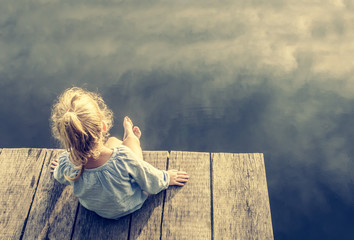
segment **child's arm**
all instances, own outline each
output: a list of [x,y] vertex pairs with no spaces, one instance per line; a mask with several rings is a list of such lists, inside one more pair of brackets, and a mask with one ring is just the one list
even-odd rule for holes
[[[65,177],[65,173],[68,167],[68,162],[69,160],[65,158],[68,158],[67,153],[63,152],[59,157],[52,160],[50,166],[50,172],[53,173],[53,177],[59,182],[66,185],[69,185],[70,183]],[[64,160],[68,160],[66,161]]]
[[189,176],[185,172],[174,170],[164,171],[166,170],[160,170],[156,168],[147,162],[139,160],[138,156],[131,150],[127,147],[123,145],[119,150],[119,154],[122,158],[121,160],[116,162],[121,166],[121,168],[126,170],[130,177],[134,179],[140,187],[143,190],[150,194],[156,194],[161,191],[168,188],[169,185],[173,185],[182,186],[188,181]]

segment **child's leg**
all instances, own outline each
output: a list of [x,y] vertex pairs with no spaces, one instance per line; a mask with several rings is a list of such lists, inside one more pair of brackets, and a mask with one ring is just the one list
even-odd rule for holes
[[139,139],[141,135],[140,129],[138,127],[134,127],[134,131],[133,128],[133,124],[131,120],[127,117],[125,117],[123,122],[124,130],[124,135],[125,137],[122,144],[130,148],[139,158],[143,159],[142,150],[140,145],[140,141]]
[[113,148],[118,147],[123,143],[122,141],[115,137],[110,137],[106,142],[104,145],[109,148]]
[[122,144],[128,147],[141,159],[143,159],[142,150],[140,146],[140,142],[138,138],[132,134],[133,135],[128,135],[125,140],[124,140]]

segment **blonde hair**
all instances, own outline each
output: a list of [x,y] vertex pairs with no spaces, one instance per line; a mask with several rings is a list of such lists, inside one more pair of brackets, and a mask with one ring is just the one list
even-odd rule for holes
[[[109,136],[109,130],[112,126],[113,122],[113,113],[107,106],[100,95],[96,93],[87,91],[77,87],[73,87],[64,91],[59,97],[56,103],[53,105],[51,117],[52,127],[52,133],[54,137],[60,141],[63,146],[70,154],[70,161],[77,167],[74,169],[79,170],[79,173],[73,178],[65,176],[69,181],[76,181],[81,175],[90,157],[97,158],[100,153],[100,148]],[[107,131],[102,131],[102,122],[103,120],[107,128]]]

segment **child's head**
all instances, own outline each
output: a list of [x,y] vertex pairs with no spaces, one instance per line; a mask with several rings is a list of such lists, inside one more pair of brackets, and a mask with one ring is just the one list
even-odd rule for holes
[[100,148],[109,134],[108,132],[112,125],[113,121],[113,116],[112,111],[108,109],[101,96],[97,93],[89,92],[77,87],[73,87],[64,91],[52,108],[52,113],[51,117],[52,123],[52,132],[54,137],[58,139],[70,154],[71,160],[73,163],[81,169],[79,176],[81,175],[83,168],[87,162],[89,157],[98,157]]

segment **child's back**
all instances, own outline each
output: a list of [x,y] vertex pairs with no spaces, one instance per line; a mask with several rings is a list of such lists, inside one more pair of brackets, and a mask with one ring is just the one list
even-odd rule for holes
[[[103,165],[97,168],[90,169],[86,169],[80,178],[76,181],[72,183],[74,195],[78,197],[82,205],[86,208],[94,211],[101,216],[107,218],[117,218],[130,213],[140,208],[149,194],[155,194],[167,188],[169,184],[169,176],[167,172],[156,169],[146,162],[138,159],[136,155],[131,150],[122,144],[119,148],[115,148],[111,158]],[[69,155],[66,151],[59,159],[59,165],[54,172],[54,176],[60,183],[69,184],[71,183],[65,179],[65,173],[70,171],[75,168],[69,160]]]

